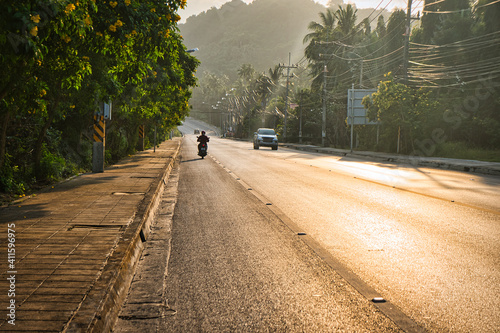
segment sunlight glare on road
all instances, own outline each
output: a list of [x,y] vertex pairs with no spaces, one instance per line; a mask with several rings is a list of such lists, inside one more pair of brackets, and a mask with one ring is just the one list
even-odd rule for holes
[[319,156],[311,160],[312,159],[296,159],[296,161],[300,160],[301,163],[315,166],[323,169],[341,171],[354,177],[379,183],[391,186],[398,186],[403,184],[407,181],[415,178],[415,173],[410,170],[406,170],[397,165],[393,164],[370,162],[365,162],[358,160],[354,161],[344,157],[329,157]]

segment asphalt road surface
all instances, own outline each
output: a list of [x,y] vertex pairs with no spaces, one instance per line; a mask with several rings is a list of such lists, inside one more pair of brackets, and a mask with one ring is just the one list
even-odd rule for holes
[[193,137],[185,139],[182,151],[177,203],[173,220],[171,251],[166,282],[166,296],[169,308],[176,311],[175,315],[165,317],[162,326],[169,332],[328,332],[337,331],[368,332],[376,330],[382,332],[396,332],[400,329],[370,302],[364,298],[309,248],[260,201],[211,158],[201,159],[196,155],[196,145]]
[[[179,203],[179,207],[191,207],[187,217],[178,215],[179,222],[200,225],[196,234],[179,236],[187,230],[174,233],[174,246],[180,242],[199,254],[187,254],[186,260],[197,258],[193,266],[199,269],[199,273],[177,271],[172,283],[198,275],[202,276],[207,268],[212,267],[221,274],[219,279],[209,278],[206,282],[216,296],[227,288],[235,288],[235,294],[224,294],[220,297],[249,298],[245,281],[232,281],[238,275],[228,267],[246,257],[246,264],[236,272],[250,271],[256,275],[264,274],[270,280],[250,287],[262,293],[259,303],[269,304],[269,323],[261,318],[263,327],[273,322],[273,328],[283,328],[278,321],[296,317],[298,323],[304,320],[291,315],[299,313],[324,328],[332,324],[327,304],[338,301],[337,280],[324,265],[284,231],[272,234],[265,226],[279,229],[280,222],[254,206],[249,212],[241,213],[251,207],[245,198],[245,185],[263,201],[279,209],[286,218],[317,242],[318,247],[330,254],[420,326],[431,332],[499,332],[500,328],[500,186],[499,177],[379,163],[283,149],[276,151],[269,149],[254,150],[250,143],[212,137],[209,147],[211,159],[197,160],[195,154],[195,136],[189,135],[184,139],[185,153],[181,181],[185,182],[179,195],[187,191],[191,195]],[[335,308],[334,330],[359,331],[335,325],[358,322],[349,315],[372,309],[350,301]],[[303,296],[304,303],[286,311],[274,310],[273,291],[293,295],[293,300],[280,301],[290,305]],[[333,283],[324,285],[318,293],[304,272]],[[305,281],[307,286],[305,290],[281,284],[284,277]],[[182,293],[196,293],[199,280],[189,286],[181,286]],[[318,313],[307,308],[307,304],[322,305],[324,312]],[[223,310],[212,304],[220,312],[240,313],[238,306]],[[183,130],[192,134],[192,124],[186,123]],[[199,312],[204,324],[213,320]],[[364,329],[375,331],[376,324],[372,322]],[[232,233],[237,241],[221,236]],[[301,254],[292,257],[286,250]],[[191,302],[199,302],[193,294]],[[206,297],[209,301],[211,292],[207,291]],[[301,272],[294,278],[292,272]],[[254,269],[263,270],[257,274]]]

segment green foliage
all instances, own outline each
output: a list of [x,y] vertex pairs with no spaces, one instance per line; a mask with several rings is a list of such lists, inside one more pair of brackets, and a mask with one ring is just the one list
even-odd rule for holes
[[[188,20],[181,28],[189,43],[200,48],[204,72],[200,77],[200,88],[194,90],[193,115],[217,126],[234,128],[238,136],[248,136],[253,127],[263,125],[276,128],[283,135],[286,94],[286,74],[275,77],[262,71],[286,60],[286,56],[291,50],[297,60],[296,49],[303,49],[308,68],[302,62],[289,79],[288,102],[288,114],[286,135],[288,140],[298,140],[300,127],[304,142],[321,143],[323,104],[326,110],[326,144],[337,147],[350,147],[350,135],[346,120],[347,108],[347,90],[353,87],[379,89],[373,98],[365,101],[372,119],[381,121],[380,126],[354,126],[359,148],[393,152],[401,153],[431,156],[440,152],[440,146],[460,142],[458,146],[497,150],[500,145],[500,100],[497,96],[500,85],[500,44],[499,3],[489,0],[425,1],[426,7],[420,22],[413,20],[410,37],[409,62],[405,62],[404,44],[406,31],[406,12],[399,9],[391,13],[368,10],[372,15],[367,21],[363,11],[347,5],[324,8],[307,0],[281,0],[255,1],[247,5],[239,0],[234,0],[218,9],[214,8]],[[298,40],[303,43],[301,48],[294,46]]]
[[21,170],[20,170],[19,166],[11,164],[11,158],[8,154],[6,157],[6,161],[0,170],[0,190],[5,192],[14,194],[21,195],[25,193],[27,187],[23,179]]
[[0,168],[5,176],[2,181],[2,191],[18,191],[15,184],[29,184],[35,176],[38,181],[56,180],[76,172],[80,167],[90,168],[93,116],[98,109],[98,102],[113,101],[113,120],[107,123],[107,142],[106,161],[111,162],[134,151],[137,140],[136,130],[140,124],[157,124],[161,137],[189,113],[188,101],[191,95],[191,88],[197,84],[193,74],[200,62],[187,53],[177,27],[179,8],[185,6],[185,0],[159,1],[141,1],[135,0],[109,1],[81,0],[74,2],[53,2],[18,0],[6,0],[0,15],[0,63],[4,74],[0,78]]
[[63,157],[55,155],[46,150],[41,160],[39,173],[42,178],[49,181],[57,181],[71,174],[70,169],[67,168],[66,161]]
[[470,160],[478,160],[492,162],[500,162],[500,150],[477,148],[472,147],[462,142],[443,142],[437,146],[434,156],[446,157],[451,158],[456,158]]
[[415,143],[431,137],[432,133],[432,127],[436,125],[440,115],[438,111],[441,108],[437,101],[433,98],[428,90],[423,88],[415,89],[400,83],[396,83],[393,77],[389,74],[387,80],[380,82],[377,92],[370,96],[365,96],[362,102],[368,112],[368,116],[371,121],[376,121],[381,124],[379,145],[383,147],[388,151],[397,151],[397,138],[400,137],[401,148],[400,152],[408,154],[416,150]]

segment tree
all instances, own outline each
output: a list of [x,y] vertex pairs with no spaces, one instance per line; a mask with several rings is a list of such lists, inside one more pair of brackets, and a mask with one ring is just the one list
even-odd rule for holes
[[332,46],[326,43],[333,41],[334,32],[336,25],[336,16],[334,11],[330,7],[323,13],[319,13],[320,19],[320,23],[313,21],[308,24],[308,29],[312,31],[303,38],[303,44],[308,43],[305,49],[305,55],[310,64],[311,73],[315,78],[317,83],[319,75],[322,73],[323,66],[320,65],[320,62],[325,59],[321,55],[329,54]]
[[406,32],[406,13],[402,10],[395,10],[391,15],[388,22],[387,29],[387,33],[388,47],[385,52],[389,53],[392,52],[402,47],[404,42],[404,36]]
[[[77,50],[89,29],[86,19],[96,8],[94,2],[86,0],[79,2],[78,8],[73,4],[65,4],[54,2],[47,4],[42,2],[34,3],[27,1],[6,1],[4,8],[0,14],[0,46],[2,50],[0,57],[0,64],[5,74],[0,81],[0,98],[2,102],[0,106],[1,124],[2,128],[0,142],[0,168],[4,166],[7,144],[6,137],[9,124],[19,111],[24,99],[37,99],[42,95],[43,100],[39,100],[40,112],[30,113],[35,117],[42,117],[48,106],[50,111],[49,120],[57,113],[57,103],[48,103],[47,99],[52,96],[46,92],[52,90],[78,88],[82,78],[89,71],[85,67],[85,60],[77,56]],[[40,141],[45,134],[41,130],[37,144],[35,158],[35,162],[39,162]],[[65,78],[58,80],[53,77],[52,71],[64,72]],[[50,72],[49,77],[41,76],[48,64],[53,67],[44,73]],[[21,91],[30,91],[32,96],[20,95]],[[47,83],[50,79],[57,86],[52,86]],[[60,60],[56,65],[55,60]]]
[[399,152],[408,154],[417,150],[417,146],[421,141],[433,136],[432,131],[434,130],[433,125],[437,124],[442,115],[437,112],[439,108],[439,104],[435,99],[431,97],[431,93],[426,88],[421,88],[417,90],[400,83],[396,83],[394,77],[389,73],[384,81],[380,82],[378,89],[372,96],[365,96],[362,102],[363,106],[368,110],[368,116],[371,121],[376,121],[381,123],[380,146],[383,150],[390,152],[397,152],[396,146],[401,142]]
[[357,14],[356,16],[357,10],[350,4],[344,7],[340,6],[335,13],[335,17],[337,18],[338,24],[337,28],[340,30],[341,34],[342,41],[347,44],[352,44],[355,38],[357,33],[356,26]]
[[385,37],[387,31],[386,28],[384,17],[383,15],[380,15],[377,20],[376,32],[379,39],[381,39]]
[[271,89],[274,93],[279,87],[279,82],[283,74],[283,69],[281,66],[277,65],[276,64],[273,70],[273,68],[269,68],[268,73],[269,73],[269,77],[272,83],[272,87]]
[[[440,19],[438,15],[431,13],[424,12],[421,21],[421,25],[422,37],[415,41],[422,44],[432,44],[433,42],[434,35],[439,28],[439,23]],[[436,11],[440,9],[438,3],[434,4],[439,0],[425,0],[424,5],[424,10],[429,11]]]
[[321,143],[321,131],[322,127],[321,118],[322,108],[321,101],[316,94],[310,89],[301,89],[296,94],[294,102],[298,104],[297,108],[294,111],[296,116],[291,119],[289,127],[290,127],[292,133],[299,133],[300,127],[300,122],[302,125],[302,136],[304,141],[317,144]]
[[312,42],[329,41],[333,35],[334,30],[336,25],[336,20],[337,18],[335,13],[332,8],[328,8],[325,13],[319,13],[320,19],[320,23],[313,21],[309,23],[308,28],[312,32],[308,34],[304,37],[303,42],[305,43],[309,42],[309,46],[313,46]]
[[243,64],[238,71],[238,74],[240,78],[244,80],[244,82],[248,84],[253,78],[255,73],[255,70],[251,64]]
[[481,25],[484,27],[482,33],[490,33],[500,31],[500,20],[497,18],[500,17],[500,3],[490,4],[493,2],[490,0],[480,0],[477,2],[476,9],[477,17]]
[[[81,146],[79,140],[89,137],[85,133],[92,123],[92,117],[98,101],[115,100],[114,117],[115,121],[108,132],[112,144],[115,133],[128,132],[140,122],[160,119],[165,128],[179,123],[189,110],[187,102],[190,96],[190,88],[196,84],[193,74],[198,64],[198,60],[187,54],[176,25],[180,18],[175,11],[186,3],[182,0],[144,2],[136,0],[97,2],[93,0],[80,0],[74,3],[19,1],[7,0],[4,9],[0,14],[0,64],[7,74],[0,77],[0,170],[2,180],[17,177],[32,179],[34,175],[41,180],[50,176],[43,168],[42,161],[52,158],[62,159],[63,150],[71,147],[61,144],[61,138],[76,132],[80,134],[77,145]],[[19,170],[18,163],[24,163],[23,168],[24,175],[14,175],[13,170]],[[13,188],[4,182],[0,185],[5,191]],[[32,163],[26,164],[26,157],[31,153]],[[19,132],[28,134],[21,140],[18,136]],[[115,158],[122,156],[124,152],[119,150]],[[130,150],[130,145],[126,142],[126,150]]]

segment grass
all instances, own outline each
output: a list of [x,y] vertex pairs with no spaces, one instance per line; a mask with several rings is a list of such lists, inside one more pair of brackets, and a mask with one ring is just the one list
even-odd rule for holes
[[476,160],[490,162],[500,162],[500,149],[490,149],[476,148],[468,147],[465,143],[447,142],[438,146],[434,155],[436,157],[452,158],[470,160]]

